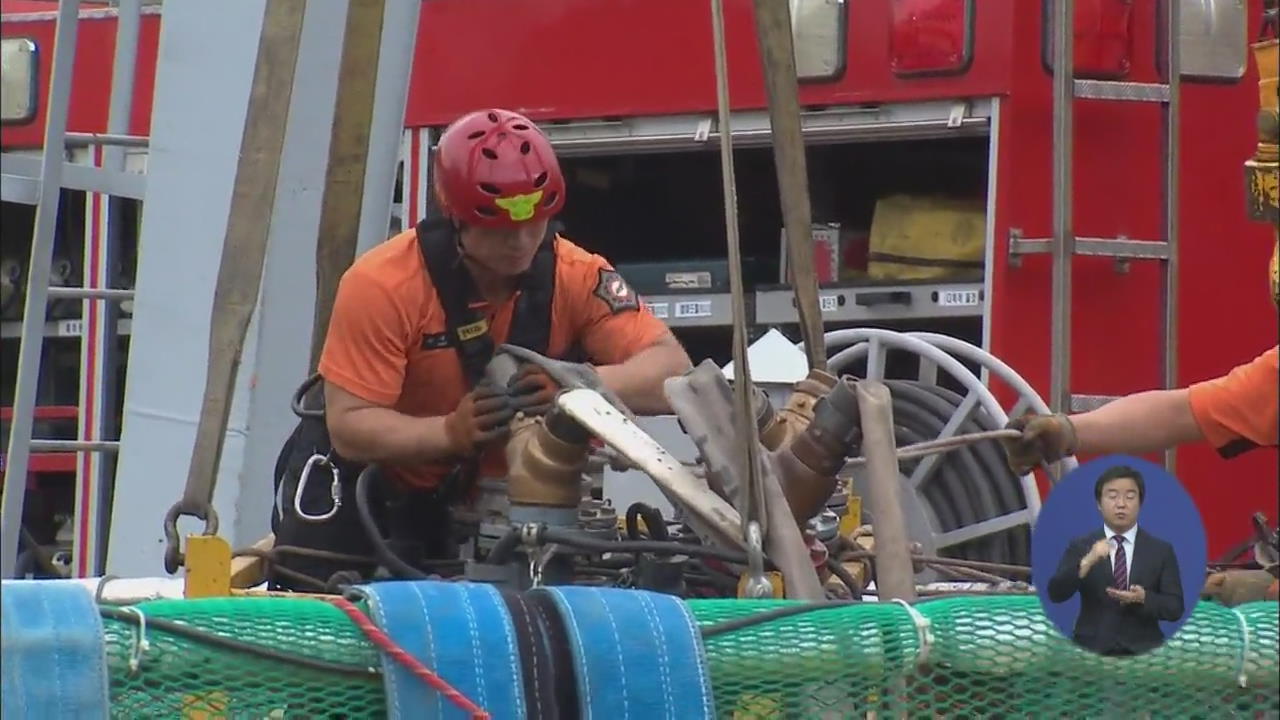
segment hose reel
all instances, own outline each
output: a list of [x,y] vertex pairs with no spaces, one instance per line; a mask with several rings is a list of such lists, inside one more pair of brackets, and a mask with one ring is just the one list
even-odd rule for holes
[[[1002,361],[979,348],[955,337],[925,332],[902,333],[877,327],[829,331],[823,339],[831,355],[830,369],[833,374],[849,374],[865,362],[865,377],[886,381],[892,394],[896,442],[899,447],[937,438],[1000,429],[1010,418],[981,376],[999,380],[1019,397],[1012,413],[1049,412],[1046,404],[1029,384]],[[912,541],[919,543],[924,554],[1000,563],[1030,564],[1030,530],[1040,509],[1041,498],[1034,474],[1018,477],[1007,467],[1002,449],[994,442],[983,442],[946,453],[901,460],[904,508]],[[919,366],[914,377],[885,379],[887,359],[891,352],[917,356]],[[854,493],[865,493],[865,482],[859,466],[849,464],[841,474]],[[1077,462],[1072,457],[1061,462],[1061,473],[1075,468]]]

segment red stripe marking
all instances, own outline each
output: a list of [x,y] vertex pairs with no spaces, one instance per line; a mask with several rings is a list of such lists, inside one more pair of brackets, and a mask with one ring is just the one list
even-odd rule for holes
[[409,175],[408,181],[409,192],[408,197],[403,198],[408,228],[416,225],[419,220],[418,203],[420,184],[420,164],[421,130],[413,127],[410,131],[410,156],[406,165],[406,170]]
[[[34,408],[33,420],[56,420],[77,419],[79,415],[79,406],[38,406]],[[0,421],[11,421],[13,413],[13,407],[0,407]]]

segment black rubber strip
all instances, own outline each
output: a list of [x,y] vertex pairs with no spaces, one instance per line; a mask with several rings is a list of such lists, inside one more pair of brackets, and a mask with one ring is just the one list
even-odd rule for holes
[[531,615],[537,622],[532,625],[540,632],[534,636],[546,649],[550,660],[552,697],[558,713],[556,717],[565,720],[579,720],[582,710],[577,686],[576,663],[572,653],[570,638],[565,624],[552,596],[548,592],[533,591],[524,593],[523,598],[531,611]]
[[504,590],[500,593],[505,602],[514,626],[522,672],[522,682],[525,698],[526,719],[531,720],[555,720],[563,715],[558,708],[553,683],[555,672],[549,650],[545,642],[545,634],[539,626],[539,622],[523,594]]

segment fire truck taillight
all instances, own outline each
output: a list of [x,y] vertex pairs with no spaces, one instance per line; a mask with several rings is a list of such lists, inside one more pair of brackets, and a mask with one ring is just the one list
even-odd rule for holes
[[[1132,24],[1133,0],[1076,0],[1074,10],[1074,76],[1078,78],[1097,79],[1115,79],[1125,77],[1130,71],[1133,39]],[[1055,1],[1043,0],[1042,7],[1042,62],[1047,72],[1052,72],[1053,64]]]
[[973,48],[974,0],[892,0],[892,21],[890,41],[891,67],[896,74],[906,76],[962,73],[967,70],[972,58]]
[[14,37],[0,39],[0,121],[4,124],[26,124],[34,118],[36,110],[36,86],[37,50],[34,41],[24,37]]

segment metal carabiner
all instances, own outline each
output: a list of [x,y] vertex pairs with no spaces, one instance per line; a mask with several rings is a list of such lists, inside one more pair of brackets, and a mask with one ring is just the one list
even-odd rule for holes
[[[317,453],[312,455],[308,460],[301,473],[294,493],[293,508],[298,517],[307,522],[314,523],[324,522],[334,517],[342,505],[342,495],[340,481],[340,471],[328,456],[323,456]],[[309,475],[315,465],[323,465],[329,467],[332,477],[330,488],[330,494],[332,501],[332,506],[326,513],[315,515],[308,514],[302,510],[302,498],[309,479]]]

